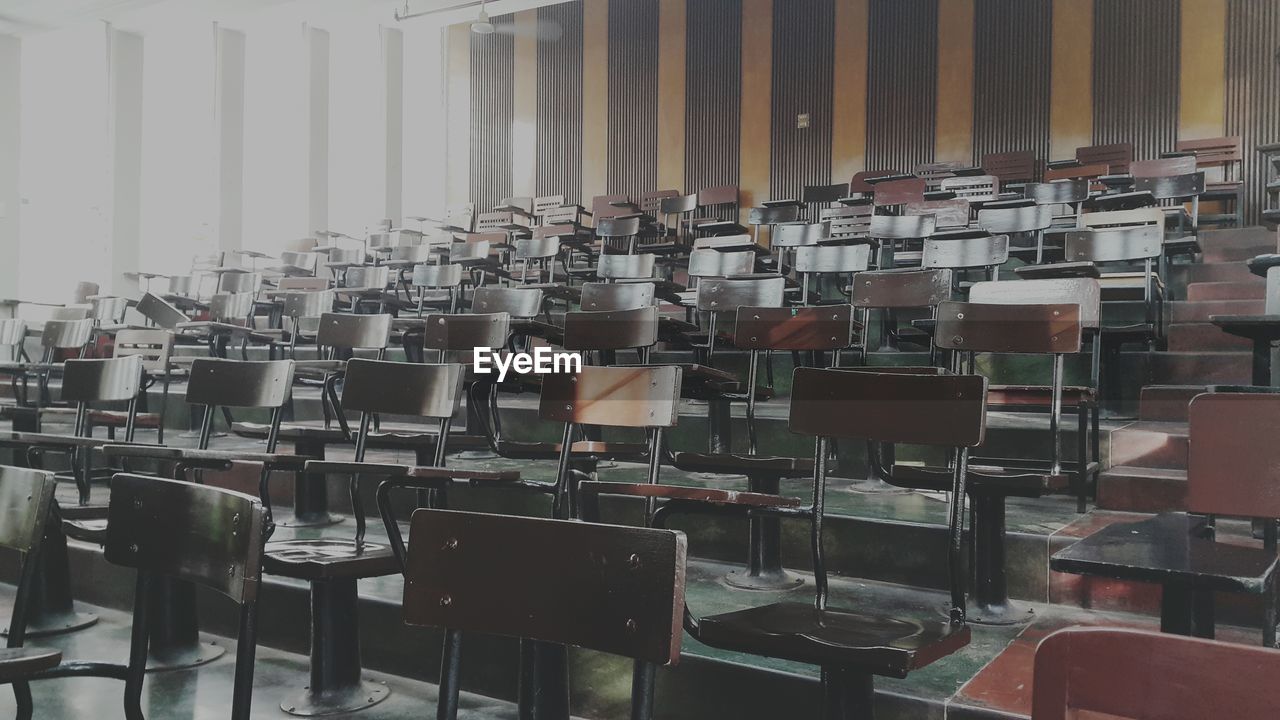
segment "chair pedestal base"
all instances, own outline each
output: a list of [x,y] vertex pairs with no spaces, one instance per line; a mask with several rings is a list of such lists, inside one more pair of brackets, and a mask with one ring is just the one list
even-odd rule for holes
[[519,719],[524,720],[569,720],[569,693],[567,649],[563,646],[523,639],[520,643],[520,672],[518,689]]
[[192,584],[163,577],[156,577],[150,584],[147,672],[159,672],[190,668],[209,663],[225,654],[225,648],[214,643],[204,643],[200,642],[196,600],[196,590]]
[[281,702],[280,708],[289,714],[307,717],[351,712],[375,705],[388,697],[391,691],[385,684],[363,681],[357,617],[358,605],[357,582],[355,578],[312,581],[311,589],[310,683],[300,693]]
[[1161,610],[1161,632],[1211,639],[1215,638],[1215,607],[1213,591],[1209,591],[1174,585],[1166,585],[1162,587]]
[[[295,476],[294,497],[294,507],[292,517],[276,522],[283,527],[318,527],[336,524],[344,520],[343,515],[329,512],[328,486],[325,477],[300,473]],[[306,440],[298,440],[294,445],[295,455],[325,459],[325,445],[321,442],[310,442]]]
[[[59,522],[49,522],[47,526],[32,585],[32,591],[26,623],[26,638],[48,637],[72,632],[92,626],[99,620],[95,614],[77,612],[72,599],[66,539]],[[2,635],[8,636],[8,628],[4,627]]]
[[874,676],[839,668],[825,668],[821,670],[822,696],[821,719],[826,720],[873,720],[875,716],[875,705]]
[[[727,585],[739,589],[769,591],[786,590],[803,586],[803,580],[787,573],[781,566],[781,535],[780,520],[775,517],[751,517],[749,521],[749,564],[745,570],[731,572],[723,578]],[[775,476],[748,476],[748,487],[751,492],[777,495],[780,491],[780,479]]]
[[997,625],[1010,625],[1030,622],[1034,612],[1011,601],[1007,591],[1005,496],[986,492],[975,492],[971,495],[972,509],[972,558],[974,587],[970,602],[969,621],[976,624]]

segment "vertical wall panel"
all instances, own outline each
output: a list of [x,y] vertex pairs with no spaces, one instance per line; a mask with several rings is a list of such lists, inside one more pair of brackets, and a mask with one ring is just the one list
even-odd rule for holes
[[1176,141],[1179,115],[1180,15],[1179,2],[1167,0],[1094,0],[1093,100],[1093,140],[1094,144],[1133,143],[1136,159],[1154,158],[1173,149]]
[[623,0],[610,3],[608,23],[608,102],[607,193],[625,194],[638,201],[641,193],[655,189],[657,181],[657,150],[658,130],[657,115],[659,0]]
[[773,0],[742,0],[742,43],[746,51],[742,56],[742,84],[739,191],[740,203],[740,221],[745,222],[751,206],[769,199],[770,165],[772,74],[771,38],[773,31]]
[[657,188],[679,190],[684,189],[686,141],[686,94],[687,0],[659,0],[658,140]]
[[1052,0],[977,0],[975,11],[974,144],[973,161],[978,163],[984,154],[1032,150],[1040,160],[1050,159],[1050,120]]
[[865,167],[867,98],[867,61],[869,0],[836,0],[834,75],[837,80],[834,85],[833,112],[833,182],[844,182]]
[[539,26],[561,29],[559,38],[551,31],[537,45],[536,166],[537,170],[536,193],[541,196],[563,194],[568,202],[575,203],[582,199],[583,105],[583,4],[577,1],[537,8]]
[[1227,17],[1226,60],[1226,130],[1228,134],[1241,136],[1244,154],[1244,178],[1248,195],[1246,203],[1246,224],[1256,224],[1265,199],[1266,170],[1256,149],[1258,145],[1280,142],[1280,18],[1280,4],[1273,0],[1230,0]]
[[512,134],[514,114],[514,38],[511,32],[514,25],[514,15],[504,15],[491,19],[500,31],[489,35],[471,34],[470,46],[471,89],[470,96],[470,137],[471,149],[469,198],[479,213],[488,210],[512,194]]
[[973,154],[974,89],[975,61],[975,0],[948,0],[938,4],[936,129],[935,142],[935,160],[968,163]]
[[1065,159],[1073,157],[1075,149],[1092,141],[1092,104],[1093,4],[1085,0],[1052,0],[1052,49],[1050,107],[1050,159]]
[[868,77],[867,168],[909,170],[919,164],[933,161],[936,133],[937,61],[937,0],[872,0],[869,21],[870,48]]
[[[825,184],[831,180],[835,3],[831,0],[788,0],[774,3],[773,12],[770,195],[773,199],[800,198],[804,185]],[[802,129],[797,127],[797,117],[800,113],[810,115],[810,126]],[[759,52],[760,48],[751,48],[750,52]]]
[[737,185],[740,171],[740,144],[742,89],[741,57],[742,53],[742,0],[692,0],[686,5],[685,118],[685,158],[684,187],[689,193],[717,185]]

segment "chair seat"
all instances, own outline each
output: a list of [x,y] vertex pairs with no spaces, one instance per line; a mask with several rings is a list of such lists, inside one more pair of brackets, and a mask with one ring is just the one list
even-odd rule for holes
[[313,376],[344,372],[346,368],[346,360],[301,360],[295,362],[295,375],[302,375]]
[[29,646],[16,648],[0,648],[0,684],[9,683],[55,667],[62,661],[61,651],[54,649]]
[[1206,530],[1203,518],[1182,513],[1167,513],[1138,522],[1111,525],[1059,552],[1051,558],[1050,567],[1056,571],[1154,583],[1172,583],[1208,590],[1250,593],[1264,593],[1276,570],[1277,556],[1260,548],[1215,541]]
[[331,579],[375,577],[396,574],[401,572],[390,547],[384,544],[365,542],[358,546],[353,539],[330,538],[273,541],[266,544],[263,569],[268,573],[310,581]]
[[[1033,498],[1065,489],[1071,484],[1065,472],[1054,473],[1019,467],[1001,467],[992,465],[970,464],[967,479],[968,490],[972,493],[987,493],[996,495]],[[900,487],[934,491],[946,491],[952,488],[952,477],[950,469],[898,464],[894,466],[889,482]]]
[[754,474],[767,475],[781,478],[806,477],[812,474],[814,465],[812,458],[801,458],[710,453],[677,452],[672,455],[672,464],[677,468],[684,471],[751,475]]
[[908,619],[842,610],[816,610],[812,605],[797,603],[780,603],[702,618],[698,640],[714,647],[823,666],[846,668],[873,674],[901,678],[915,670],[953,653],[969,643],[970,628],[942,619]]
[[[1002,385],[993,385],[988,388],[988,406],[1009,406],[1018,407],[1049,406],[1051,402],[1052,388],[1048,386]],[[1067,386],[1062,388],[1062,401],[1064,406],[1073,407],[1096,404],[1097,398],[1095,388],[1079,386]]]
[[63,520],[62,528],[65,535],[76,540],[98,544],[102,544],[106,542],[108,522],[106,518],[95,519]]

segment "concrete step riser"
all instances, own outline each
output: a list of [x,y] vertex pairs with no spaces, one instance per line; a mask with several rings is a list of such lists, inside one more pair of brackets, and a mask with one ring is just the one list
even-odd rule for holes
[[1169,326],[1167,333],[1169,352],[1226,351],[1249,352],[1253,344],[1247,339],[1225,333],[1217,326],[1211,323],[1174,323]]
[[1265,281],[1258,279],[1254,281],[1243,281],[1196,283],[1189,285],[1185,296],[1187,301],[1240,300],[1259,300],[1265,298]]
[[1209,322],[1212,315],[1242,315],[1261,314],[1264,310],[1264,304],[1262,300],[1213,300],[1197,302],[1177,301],[1170,304],[1170,320],[1174,323]]

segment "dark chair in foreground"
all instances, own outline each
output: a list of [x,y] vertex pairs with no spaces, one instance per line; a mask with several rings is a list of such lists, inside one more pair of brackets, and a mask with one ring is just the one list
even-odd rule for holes
[[[582,647],[634,659],[630,720],[650,720],[654,714],[655,668],[678,663],[681,643],[680,611],[684,602],[686,541],[682,532],[423,509],[414,512],[405,569],[404,618],[408,625],[443,628],[450,634],[469,632],[502,635],[560,645]],[[457,718],[457,697],[442,694],[435,717],[450,720]],[[556,688],[524,685],[532,679],[522,678],[522,692],[550,692]]]
[[[626,495],[668,498],[652,515],[652,525],[662,527],[670,516],[681,513],[699,513],[800,518],[809,522],[813,556],[815,596],[813,603],[783,602],[713,616],[697,617],[686,608],[685,627],[691,636],[712,647],[822,666],[823,718],[855,720],[874,716],[874,676],[903,677],[968,645],[970,632],[966,621],[962,534],[968,448],[981,444],[985,433],[986,379],[979,376],[889,374],[847,369],[798,368],[794,376],[790,414],[790,431],[815,438],[813,501],[809,508],[778,507],[772,496],[702,488],[675,488],[605,483],[584,483],[584,519],[595,520],[599,495]],[[829,608],[823,532],[829,441],[839,438],[927,445],[948,449],[953,469],[945,551],[950,599],[946,617],[884,614],[871,606],[845,610]]]
[[240,607],[234,689],[228,703],[232,720],[249,720],[256,649],[257,605],[263,546],[270,529],[263,507],[256,499],[239,493],[177,481],[124,474],[114,477],[104,555],[109,563],[137,570],[128,665],[91,661],[61,661],[57,652],[22,647],[28,593],[30,556],[39,550],[34,533],[48,520],[53,488],[36,473],[5,468],[0,474],[0,501],[4,506],[1,544],[28,552],[11,626],[8,651],[0,657],[0,682],[15,684],[21,720],[33,717],[28,682],[59,678],[93,676],[124,680],[124,710],[128,720],[142,720],[141,699],[148,655],[150,618],[169,609],[157,606],[154,585],[160,577],[199,585],[229,598]]
[[[1280,454],[1273,432],[1280,422],[1280,395],[1216,393],[1197,396],[1189,405],[1189,449],[1187,513],[1166,513],[1140,522],[1114,524],[1053,555],[1049,566],[1056,571],[1163,585],[1160,628],[1165,632],[1211,638],[1214,634],[1214,593],[1228,592],[1260,595],[1264,609],[1261,625],[1264,646],[1276,646],[1277,519],[1280,515],[1280,496],[1275,492]],[[1218,543],[1215,537],[1217,516],[1263,520],[1264,539],[1260,545],[1250,545],[1244,538]]]
[[1031,720],[1082,720],[1089,718],[1112,720],[1203,720],[1207,718],[1272,718],[1280,706],[1280,651],[1119,628],[1079,627],[1058,631],[1041,642],[1035,654]]

